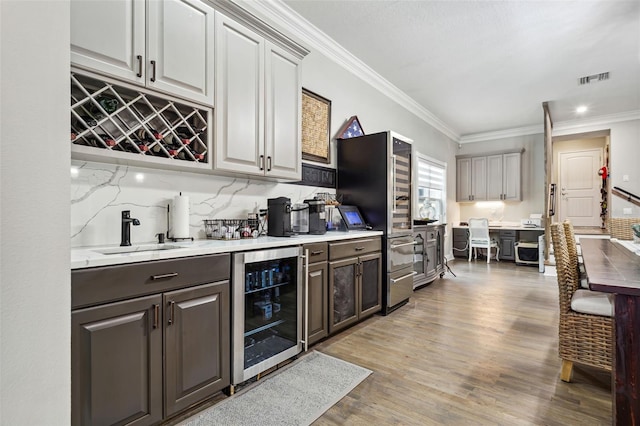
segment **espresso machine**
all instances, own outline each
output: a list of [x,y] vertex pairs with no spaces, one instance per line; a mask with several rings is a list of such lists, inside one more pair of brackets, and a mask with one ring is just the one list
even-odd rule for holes
[[291,224],[291,200],[285,196],[272,199],[268,199],[267,221],[268,225],[267,236],[283,237],[289,237],[293,235]]
[[326,228],[326,220],[325,201],[314,197],[313,199],[304,200],[304,203],[309,205],[308,212],[308,233],[318,235],[325,234],[327,229]]

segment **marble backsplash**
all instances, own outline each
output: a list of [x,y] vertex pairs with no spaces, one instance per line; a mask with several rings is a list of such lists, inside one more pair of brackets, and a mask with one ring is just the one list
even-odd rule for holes
[[136,244],[156,241],[156,234],[167,232],[167,207],[180,192],[190,198],[189,222],[190,236],[196,239],[206,239],[203,219],[245,219],[248,214],[267,207],[267,199],[282,196],[290,198],[293,203],[301,202],[320,192],[336,192],[325,188],[321,188],[240,177],[235,178],[192,173],[131,167],[121,165],[73,161],[71,169],[71,247],[111,245],[119,245],[121,236],[121,210],[131,210],[131,217],[140,220],[140,226],[131,226],[131,243]]

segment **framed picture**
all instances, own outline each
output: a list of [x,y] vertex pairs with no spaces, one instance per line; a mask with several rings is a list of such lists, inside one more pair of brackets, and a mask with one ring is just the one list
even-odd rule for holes
[[330,131],[331,109],[331,101],[321,96],[303,88],[302,91],[302,159],[326,163],[330,163]]
[[338,134],[338,138],[345,139],[364,135],[364,132],[357,117],[358,116],[352,116],[345,124],[341,129]]

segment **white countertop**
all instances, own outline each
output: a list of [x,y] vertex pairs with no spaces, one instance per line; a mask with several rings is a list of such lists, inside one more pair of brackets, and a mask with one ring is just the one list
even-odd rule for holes
[[[544,227],[530,227],[524,226],[518,222],[489,222],[489,230],[500,230],[502,229],[507,230],[530,231],[540,231],[540,232],[544,231]],[[454,225],[453,228],[462,229],[468,229],[468,226],[458,226]]]
[[[71,249],[71,269],[77,269],[130,263],[211,254],[255,250],[299,245],[318,242],[344,240],[383,235],[382,231],[350,231],[346,232],[330,231],[323,235],[301,235],[289,237],[273,237],[265,236],[253,239],[227,240],[201,240],[182,242],[168,242],[164,245],[180,247],[173,249],[134,252],[114,254],[102,254],[96,250],[118,250],[120,246],[79,247]],[[152,246],[156,244],[139,244],[143,246]]]

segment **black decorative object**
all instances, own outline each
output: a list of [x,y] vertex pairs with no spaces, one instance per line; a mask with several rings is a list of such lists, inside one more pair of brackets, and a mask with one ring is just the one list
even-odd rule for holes
[[295,184],[320,187],[329,188],[336,188],[336,169],[324,167],[303,163],[302,164],[302,181],[292,182],[291,183]]

